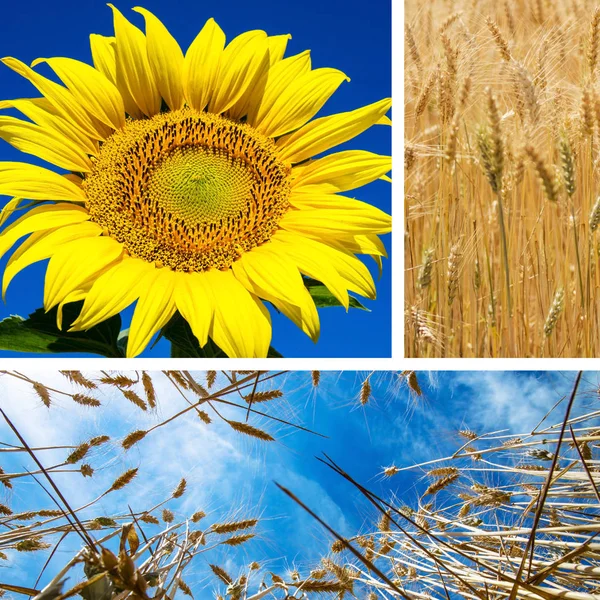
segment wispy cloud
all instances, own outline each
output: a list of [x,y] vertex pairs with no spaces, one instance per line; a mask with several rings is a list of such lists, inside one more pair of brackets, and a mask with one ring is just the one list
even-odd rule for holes
[[513,433],[528,433],[542,420],[545,415],[561,397],[568,393],[573,380],[572,376],[561,377],[550,372],[545,373],[481,371],[477,372],[457,372],[452,379],[452,390],[454,399],[455,417],[460,417],[466,425],[489,431],[501,428],[507,428]]
[[[160,414],[143,412],[125,400],[117,390],[103,395],[101,408],[84,408],[57,394],[53,394],[53,404],[49,410],[41,404],[31,385],[6,376],[0,379],[0,393],[11,400],[4,408],[21,433],[33,447],[77,444],[102,433],[111,436],[111,443],[91,450],[90,463],[100,465],[92,479],[85,479],[78,473],[58,474],[55,479],[72,506],[81,506],[105,491],[119,474],[129,468],[140,467],[139,476],[124,490],[108,494],[88,514],[93,516],[127,512],[129,505],[134,511],[144,510],[167,498],[182,477],[188,481],[188,492],[173,505],[177,518],[184,518],[197,510],[208,512],[207,522],[259,516],[265,520],[258,530],[258,542],[254,545],[260,558],[281,560],[291,555],[305,562],[326,553],[330,542],[307,514],[293,505],[272,483],[276,479],[293,489],[339,531],[350,533],[351,529],[344,516],[344,510],[332,499],[321,481],[302,473],[291,465],[295,463],[301,469],[314,460],[312,452],[302,461],[308,432],[285,438],[285,442],[262,443],[233,431],[226,422],[216,417],[209,426],[202,422],[193,411],[150,434],[126,452],[120,448],[120,440],[132,430],[145,430],[188,405],[175,392],[164,376],[159,374],[154,378],[160,403]],[[223,549],[216,555],[235,572],[251,558],[244,552]],[[58,373],[27,373],[55,389],[76,389]],[[34,483],[27,483],[27,498],[11,498],[11,504],[38,505],[43,494]],[[46,466],[62,463],[69,449],[38,453]],[[229,419],[245,420],[245,412],[235,409],[219,407],[219,411]],[[6,424],[0,424],[0,440],[15,441]],[[263,419],[251,422],[282,433],[286,430]],[[17,460],[30,464],[26,456],[11,455],[9,466],[14,467]],[[292,383],[291,395],[299,389],[296,381]],[[60,553],[55,560],[58,565]]]

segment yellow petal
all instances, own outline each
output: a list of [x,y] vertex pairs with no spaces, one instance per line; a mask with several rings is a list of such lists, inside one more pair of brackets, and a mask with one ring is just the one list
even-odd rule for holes
[[[2,226],[12,215],[15,212],[19,209],[19,205],[25,201],[21,198],[14,198],[5,204],[0,213],[0,226]],[[20,210],[24,210],[22,208]]]
[[156,332],[162,328],[171,318],[175,312],[174,291],[176,283],[176,273],[167,268],[162,268],[154,270],[145,280],[145,285],[140,287],[140,296],[135,308],[130,327],[126,354],[127,358],[132,358],[142,353]]
[[390,109],[392,99],[385,99],[353,111],[337,114],[312,121],[294,132],[277,140],[276,145],[280,150],[279,155],[281,159],[296,163],[301,162],[355,137],[377,123],[380,119]]
[[87,155],[96,156],[99,148],[97,140],[91,138],[79,129],[75,127],[68,121],[62,118],[50,103],[45,98],[33,98],[31,99],[21,99],[4,101],[0,101],[0,109],[15,108],[35,123],[47,130],[50,130],[60,135]]
[[303,53],[289,57],[277,63],[269,69],[266,75],[266,80],[263,85],[264,91],[260,94],[252,95],[250,99],[248,110],[248,123],[255,126],[263,121],[265,117],[277,99],[289,86],[297,78],[310,71],[311,65],[310,50]]
[[67,295],[80,287],[82,283],[98,275],[111,264],[121,259],[123,252],[123,246],[111,238],[103,236],[76,240],[62,246],[50,259],[46,273],[44,295],[44,305],[46,312],[65,299]]
[[89,216],[86,210],[75,205],[65,204],[57,204],[55,205],[44,205],[36,207],[30,210],[22,217],[8,226],[0,235],[0,258],[22,237],[31,233],[55,228],[82,222],[88,220]]
[[221,114],[237,103],[254,80],[261,66],[264,57],[268,50],[266,33],[262,31],[250,31],[242,34],[233,39],[226,47],[221,56],[218,75],[214,91],[208,106],[209,112]]
[[77,319],[72,325],[71,330],[75,331],[86,330],[119,313],[133,303],[138,297],[147,276],[155,271],[154,266],[140,259],[125,257],[122,261],[113,266],[96,279],[86,297],[81,311]]
[[262,59],[256,72],[253,79],[249,82],[243,94],[225,113],[226,117],[233,120],[240,120],[248,113],[256,98],[261,97],[264,92],[269,70],[270,70],[269,53],[261,50]]
[[267,90],[270,77],[272,76],[273,66],[281,60],[288,40],[290,36],[285,35],[281,36],[269,36],[267,39],[267,51],[264,55],[253,81],[248,85],[244,94],[227,112],[228,117],[235,120],[240,120],[243,116],[247,116],[247,122],[251,123],[250,116],[260,104],[263,97]]
[[255,294],[271,302],[282,312],[302,329],[314,342],[319,338],[319,319],[314,302],[305,287],[297,267],[288,257],[278,254],[275,247],[266,244],[242,255],[240,259],[234,263],[233,270],[236,278]]
[[311,71],[297,78],[288,85],[271,105],[263,118],[256,122],[256,127],[268,137],[277,137],[300,127],[313,118],[344,80],[349,80],[345,74],[338,70],[329,68],[319,68]]
[[366,233],[374,233],[383,234],[391,231],[391,219],[386,213],[366,204],[364,208],[330,209],[321,208],[296,210],[290,210],[280,219],[279,226],[284,229],[296,231],[309,235],[315,235],[322,237],[329,235],[336,236],[360,235]]
[[49,258],[65,244],[78,239],[99,236],[102,232],[102,227],[92,222],[84,222],[73,225],[65,226],[52,230],[35,233],[22,243],[12,255],[4,272],[2,284],[2,296],[4,300],[8,286],[15,275],[31,264]]
[[63,327],[63,309],[66,304],[80,301],[84,299],[87,293],[87,288],[78,289],[68,294],[66,298],[61,302],[59,304],[57,308],[57,328],[62,331]]
[[307,238],[297,233],[280,230],[272,237],[273,241],[289,244],[301,248],[304,253],[310,251],[312,256],[319,257],[321,261],[330,264],[344,281],[348,290],[372,299],[376,296],[375,284],[369,271],[365,265],[341,246],[337,248],[325,243]]
[[371,257],[374,259],[374,260],[378,268],[378,277],[381,278],[383,270],[383,266],[382,259],[380,256],[375,255]]
[[391,119],[387,116],[383,115],[377,122],[377,124],[382,125],[386,125],[390,126],[393,124],[392,123]]
[[40,127],[32,123],[26,122],[16,118],[0,116],[0,137],[22,152],[34,155],[61,168],[83,172],[90,172],[93,168],[89,157],[76,146],[62,136],[51,129]]
[[213,298],[210,292],[206,287],[206,281],[202,273],[178,273],[177,281],[175,289],[175,302],[177,309],[190,326],[194,335],[197,339],[200,347],[204,347],[208,340],[208,335],[211,327],[214,311],[213,302]]
[[[391,231],[391,216],[378,208],[365,202],[359,200],[353,199],[337,194],[325,194],[299,193],[297,192],[290,195],[290,203],[296,208],[304,210],[325,210],[327,211],[338,210],[353,216],[350,216],[350,220],[354,219],[359,216],[364,216],[365,222],[365,227],[378,229],[377,233],[386,233]],[[343,216],[340,220],[344,220]]]
[[118,9],[111,4],[107,4],[113,11],[116,42],[116,72],[118,88],[126,87],[140,110],[146,115],[150,117],[160,112],[161,104],[161,97],[148,60],[146,39],[143,33],[126,19]]
[[290,34],[282,34],[284,35],[269,36],[267,40],[271,67],[282,60],[286,50],[288,42],[292,37]]
[[327,242],[345,251],[355,254],[364,254],[372,256],[380,256],[387,257],[387,252],[383,243],[377,235],[373,234],[364,234],[327,240]]
[[277,253],[289,257],[297,266],[300,271],[304,274],[323,283],[347,310],[349,306],[349,298],[344,280],[331,265],[327,261],[323,260],[323,255],[317,252],[311,244],[293,243],[279,243],[278,239],[273,239],[273,248]]
[[26,163],[12,162],[0,162],[0,195],[17,196],[34,200],[58,200],[84,202],[86,198],[84,191],[79,187],[64,177],[47,169]]
[[45,98],[49,100],[58,112],[60,116],[77,127],[85,134],[95,139],[103,139],[104,137],[98,126],[69,90],[50,80],[37,73],[20,61],[11,57],[7,57],[1,60],[7,66],[32,83],[42,94]]
[[103,123],[113,129],[119,129],[125,125],[125,111],[122,98],[116,86],[100,72],[91,66],[77,60],[58,57],[60,58],[38,59],[31,65],[35,67],[38,63],[46,62],[63,82],[80,104],[91,114]]
[[292,184],[295,189],[306,188],[310,186],[319,186],[320,191],[333,192],[339,192],[354,189],[367,184],[379,178],[391,169],[391,157],[360,150],[351,150],[331,154],[316,160],[303,167],[301,171],[293,170],[299,174]]
[[116,60],[115,53],[116,41],[114,37],[95,34],[90,34],[90,46],[94,67],[106,77],[110,81],[116,85]]
[[215,311],[209,335],[222,350],[231,358],[263,358],[267,356],[271,338],[271,326],[269,314],[261,301],[254,295],[248,292],[242,284],[236,280],[231,270],[225,271],[210,270],[202,274],[205,280],[206,285],[213,297],[213,303]]
[[197,110],[204,110],[208,104],[216,84],[218,74],[220,58],[225,46],[225,34],[212,17],[206,23],[187,51],[184,61],[183,74],[185,97],[188,104]]
[[149,64],[161,95],[171,110],[177,110],[183,106],[184,100],[182,76],[184,57],[179,45],[161,21],[149,11],[140,7],[135,7],[133,10],[143,15],[146,23],[146,35]]
[[143,114],[133,99],[129,90],[121,78],[120,85],[117,78],[116,57],[116,41],[115,37],[104,36],[95,34],[90,34],[90,44],[93,61],[95,68],[99,71],[110,81],[116,86],[119,91],[123,101],[125,113],[136,119],[142,118]]
[[69,181],[75,185],[80,188],[82,187],[83,178],[75,173],[67,173],[62,175],[63,178]]

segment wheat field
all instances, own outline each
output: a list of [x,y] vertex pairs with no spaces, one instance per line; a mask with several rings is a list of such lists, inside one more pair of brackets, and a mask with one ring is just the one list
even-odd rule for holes
[[[354,579],[369,586],[371,590],[368,600],[404,598],[409,600],[462,598],[469,599],[593,600],[599,598],[600,578],[599,510],[600,506],[598,444],[600,437],[598,426],[598,391],[591,388],[585,376],[578,374],[574,379],[572,392],[556,404],[533,430],[515,434],[506,430],[482,432],[464,428],[456,432],[454,453],[418,464],[407,465],[402,451],[398,454],[398,463],[381,469],[380,478],[401,478],[409,470],[421,474],[423,490],[417,499],[400,482],[398,496],[386,499],[376,495],[374,482],[363,482],[364,488],[348,474],[345,478],[364,494],[378,519],[375,527],[373,518],[358,535],[348,539],[389,578],[387,582],[359,564]],[[337,541],[331,552],[349,554]]]
[[428,2],[406,1],[405,50],[405,256],[406,356],[421,357],[596,357],[599,352],[600,287],[598,228],[600,221],[599,163],[600,159],[600,7],[587,0],[500,0],[435,0]]

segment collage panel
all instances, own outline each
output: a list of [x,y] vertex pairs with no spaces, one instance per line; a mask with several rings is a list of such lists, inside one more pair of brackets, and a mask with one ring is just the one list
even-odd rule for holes
[[405,287],[406,321],[405,356],[419,358],[595,358],[599,355],[598,336],[593,333],[600,317],[597,228],[600,221],[600,192],[598,176],[599,139],[598,50],[600,35],[600,10],[596,2],[563,0],[524,2],[520,0],[492,1],[405,1]]
[[[0,32],[0,277],[0,600],[319,600],[600,600],[600,373],[580,370],[587,362],[597,354],[598,196],[600,8],[589,0],[408,0],[202,3],[146,0],[143,7],[118,3],[34,0],[3,6]],[[401,214],[403,258],[392,258],[392,197]],[[391,187],[392,147],[405,158],[400,192]],[[392,129],[392,89],[404,104],[403,128]]]
[[[0,267],[4,303],[0,312],[0,351],[3,357],[219,358],[391,358],[391,1],[308,0],[299,13],[293,6],[271,0],[204,4],[188,0],[148,0],[144,8],[76,0],[5,2],[0,29],[0,200]],[[340,33],[330,37],[334,21]]]
[[392,599],[509,598],[594,600],[600,593],[600,532],[598,372],[448,372],[222,371],[62,371],[29,369],[0,372],[0,566],[0,589],[5,598],[112,600],[192,597],[234,600],[337,598]]

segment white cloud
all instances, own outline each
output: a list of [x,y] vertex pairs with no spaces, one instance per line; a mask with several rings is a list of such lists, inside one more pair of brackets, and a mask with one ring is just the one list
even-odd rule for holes
[[[290,441],[263,443],[233,431],[227,423],[215,417],[210,425],[204,424],[193,411],[150,434],[125,453],[118,445],[123,436],[137,429],[145,430],[188,406],[160,373],[154,379],[159,399],[159,413],[143,412],[124,399],[117,390],[100,395],[102,406],[98,408],[81,407],[68,398],[55,393],[50,410],[43,406],[30,384],[5,375],[0,380],[0,394],[9,400],[2,405],[30,445],[37,447],[80,443],[100,434],[110,434],[112,442],[91,451],[88,461],[97,469],[92,479],[85,479],[78,473],[59,474],[54,478],[72,506],[80,506],[94,498],[109,487],[117,475],[132,467],[140,467],[139,475],[125,490],[110,493],[96,505],[92,516],[128,512],[128,504],[136,511],[144,510],[167,498],[183,476],[188,482],[187,494],[172,507],[178,518],[187,517],[198,509],[207,512],[209,521],[260,516],[265,518],[258,531],[260,545],[271,548],[267,556],[287,556],[288,551],[301,553],[303,558],[324,552],[331,541],[323,535],[323,530],[274,487],[271,479],[277,479],[295,491],[329,523],[340,531],[349,533],[350,529],[342,511],[320,484],[288,469],[290,454],[296,452]],[[40,493],[35,483],[15,485],[16,497],[11,500],[10,505],[39,504]],[[60,390],[77,390],[58,372],[28,371],[28,376]],[[70,450],[38,452],[46,466],[62,462]],[[220,406],[219,411],[227,417],[242,421],[246,415],[238,410]],[[227,557],[234,571],[247,562],[242,549],[240,557]],[[5,424],[0,423],[0,441],[15,442],[14,438]],[[264,426],[271,432],[288,430],[267,422]],[[281,546],[281,531],[289,532]],[[27,456],[21,454],[18,459],[28,464]],[[254,419],[250,422],[260,427],[264,423]],[[291,413],[290,407],[284,405],[282,410]],[[13,457],[9,466],[16,465]]]
[[455,418],[461,418],[466,426],[475,427],[488,431],[507,428],[514,434],[529,433],[543,418],[556,402],[568,392],[572,383],[573,377],[560,379],[547,373],[541,376],[533,373],[519,372],[478,371],[474,372],[456,372],[452,383],[456,404]]

